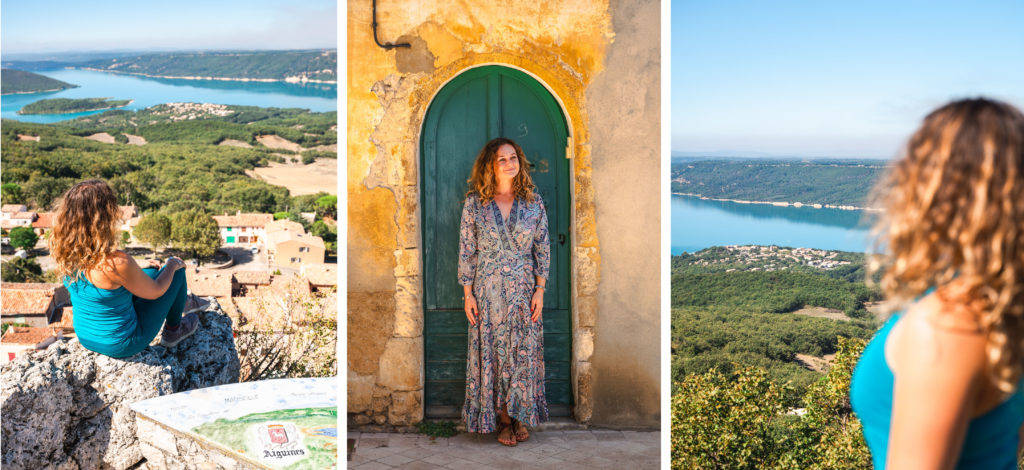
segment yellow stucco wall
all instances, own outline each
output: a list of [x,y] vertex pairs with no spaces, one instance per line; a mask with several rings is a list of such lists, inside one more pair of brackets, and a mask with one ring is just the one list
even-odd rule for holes
[[359,425],[372,424],[409,425],[422,419],[422,318],[418,200],[419,130],[429,102],[445,83],[468,68],[485,64],[502,64],[526,71],[543,83],[562,104],[573,139],[573,267],[574,377],[576,388],[576,419],[589,422],[593,409],[591,364],[598,311],[601,258],[592,171],[591,119],[588,115],[588,88],[605,69],[608,51],[616,39],[608,0],[548,2],[512,0],[497,3],[460,1],[378,2],[378,38],[385,43],[410,42],[411,48],[386,50],[374,44],[371,0],[348,2],[348,199],[349,385],[348,404],[350,416]]

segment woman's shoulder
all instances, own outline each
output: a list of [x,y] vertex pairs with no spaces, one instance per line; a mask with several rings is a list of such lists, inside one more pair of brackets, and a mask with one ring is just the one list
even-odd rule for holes
[[977,321],[967,321],[957,304],[946,301],[933,293],[924,297],[908,308],[893,328],[887,348],[887,355],[893,360],[894,372],[901,365],[909,367],[923,367],[956,363],[957,372],[969,375],[973,375],[983,370],[986,363],[986,353],[985,349],[987,336]]

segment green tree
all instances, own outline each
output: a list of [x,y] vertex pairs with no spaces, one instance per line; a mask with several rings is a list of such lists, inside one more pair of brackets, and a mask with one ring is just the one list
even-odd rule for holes
[[5,183],[0,186],[0,198],[2,198],[3,204],[22,204],[22,193],[21,186],[15,183]]
[[199,210],[191,209],[174,214],[171,218],[171,242],[174,247],[190,253],[197,257],[209,257],[221,246],[221,241],[218,224],[209,214]]
[[333,219],[337,219],[337,196],[331,195],[326,195],[317,199],[315,204],[317,216],[321,218],[325,217],[329,217]]
[[273,214],[274,220],[288,219],[289,220],[296,221],[300,220],[298,215],[288,211],[280,211]]
[[123,231],[122,229],[121,233],[120,246],[123,248],[127,246],[130,243],[131,239],[131,234],[127,231]]
[[336,241],[337,234],[322,220],[317,220],[310,226],[310,233],[315,236],[322,238],[326,244],[328,243]]
[[16,248],[28,250],[34,247],[38,240],[38,236],[36,235],[31,227],[16,227],[10,230],[10,244]]
[[155,252],[162,247],[166,246],[171,240],[171,221],[167,216],[157,213],[150,213],[143,216],[134,230],[135,237],[142,242],[151,246]]
[[774,419],[784,411],[783,400],[786,386],[776,385],[763,370],[752,368],[741,368],[728,376],[716,370],[688,376],[683,382],[677,384],[677,391],[672,400],[671,450],[672,454],[672,469],[677,470],[697,468],[720,469],[759,469],[771,467],[778,452],[773,427]]
[[13,282],[17,283],[30,282],[45,282],[43,272],[39,264],[32,259],[16,257],[12,258],[0,264],[0,279],[4,282]]

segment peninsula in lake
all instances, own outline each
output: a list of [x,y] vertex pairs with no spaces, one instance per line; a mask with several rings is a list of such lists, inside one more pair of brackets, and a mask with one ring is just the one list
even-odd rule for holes
[[60,98],[54,98],[52,99],[46,99],[34,102],[27,105],[20,110],[17,114],[65,114],[110,109],[127,106],[133,100],[115,100],[108,98],[82,98],[78,99]]
[[0,72],[0,94],[18,94],[57,91],[65,89],[78,87],[78,86],[38,74],[21,70],[7,68],[3,68]]

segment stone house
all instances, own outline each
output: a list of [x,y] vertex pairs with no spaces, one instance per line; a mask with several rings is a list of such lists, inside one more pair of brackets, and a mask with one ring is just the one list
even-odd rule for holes
[[37,236],[42,237],[53,228],[54,222],[54,217],[55,213],[51,212],[37,212],[37,218],[31,225]]
[[0,285],[0,300],[2,300],[2,311],[0,311],[0,321],[7,323],[20,323],[35,327],[44,328],[53,322],[62,307],[70,304],[70,298],[67,290],[62,284],[54,283],[9,283],[5,282]]
[[322,238],[304,233],[300,233],[288,230],[280,230],[266,234],[266,248],[271,264],[300,270],[303,265],[312,263],[323,264],[326,255],[325,245]]
[[269,286],[271,282],[271,274],[265,271],[234,271],[232,274],[232,296],[237,297],[246,296],[248,292],[254,291],[261,286]]
[[229,215],[213,216],[219,227],[222,240],[224,244],[255,243],[262,241],[266,234],[265,229],[266,225],[273,222],[273,214],[251,213],[242,213],[239,211],[234,215]]
[[312,263],[310,264],[304,264],[300,269],[300,275],[307,279],[311,288],[314,292],[326,291],[337,287],[337,264],[329,263]]
[[0,229],[9,230],[15,227],[24,225],[24,217],[18,218],[19,214],[25,214],[28,210],[27,206],[19,204],[5,204],[0,207]]
[[[392,2],[377,2],[375,33],[372,1],[348,2],[347,177],[348,205],[348,388],[347,405],[350,425],[408,426],[427,418],[458,417],[464,385],[466,323],[454,270],[461,204],[473,159],[486,140],[503,135],[518,141],[531,164],[529,170],[547,206],[552,243],[552,276],[545,299],[545,355],[548,401],[552,416],[570,418],[580,423],[623,428],[658,428],[660,419],[660,314],[660,113],[660,1],[645,0],[458,2],[442,0],[410,7]],[[376,43],[408,45],[385,49]]]

